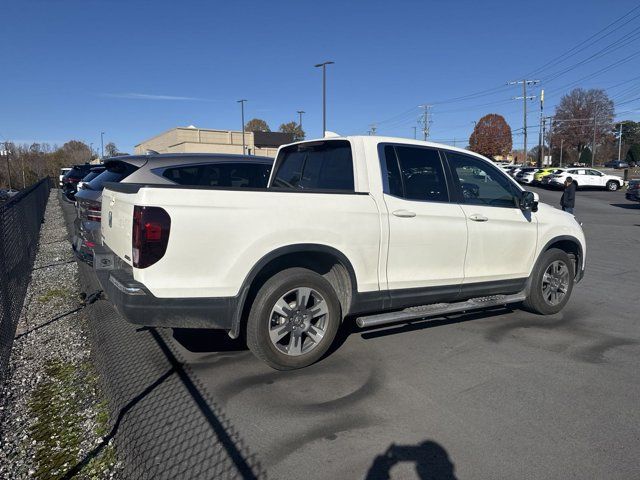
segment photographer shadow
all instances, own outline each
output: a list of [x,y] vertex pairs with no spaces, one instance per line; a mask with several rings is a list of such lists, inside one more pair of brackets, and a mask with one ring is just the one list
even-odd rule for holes
[[389,480],[391,476],[391,470],[397,465],[404,463],[414,464],[417,477],[421,480],[456,480],[455,467],[445,449],[435,441],[427,440],[417,445],[401,445],[391,444],[385,452],[375,458],[365,478],[367,480]]

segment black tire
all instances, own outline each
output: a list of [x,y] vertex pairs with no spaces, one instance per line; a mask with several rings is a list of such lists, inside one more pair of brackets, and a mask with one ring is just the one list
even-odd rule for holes
[[616,191],[618,190],[620,186],[618,182],[611,180],[607,182],[606,186],[607,190],[612,191]]
[[[289,370],[301,368],[311,365],[321,358],[332,344],[342,319],[340,303],[332,286],[324,277],[310,270],[302,268],[292,268],[281,271],[267,280],[257,293],[252,305],[247,322],[247,345],[254,355],[273,368],[279,370]],[[274,316],[273,310],[279,301],[293,291],[307,288],[311,290],[326,302],[327,312],[322,318],[324,333],[321,339],[317,342],[312,341],[307,345],[308,336],[301,337],[300,344],[312,347],[308,352],[298,354],[293,356],[283,352],[277,345],[272,342],[270,331],[274,326]],[[295,323],[293,306],[289,320],[284,317],[275,317],[285,323],[282,327],[289,328],[289,324]],[[283,337],[283,341],[291,340],[293,333],[292,331]],[[304,327],[298,326],[300,332]],[[279,325],[276,320],[275,329]],[[309,307],[309,312],[314,307]]]
[[[543,253],[536,265],[535,270],[532,274],[527,299],[523,302],[523,306],[528,310],[543,315],[549,315],[557,313],[564,308],[569,299],[573,289],[575,273],[573,263],[567,254],[561,249],[550,249]],[[546,297],[543,282],[546,271],[556,262],[561,262],[568,268],[568,274],[566,290],[560,301],[553,305]]]

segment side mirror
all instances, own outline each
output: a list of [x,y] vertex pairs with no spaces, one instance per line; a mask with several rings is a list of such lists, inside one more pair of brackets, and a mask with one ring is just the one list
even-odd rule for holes
[[535,193],[527,191],[523,191],[520,202],[520,207],[523,211],[530,210],[535,213],[538,209],[539,196]]

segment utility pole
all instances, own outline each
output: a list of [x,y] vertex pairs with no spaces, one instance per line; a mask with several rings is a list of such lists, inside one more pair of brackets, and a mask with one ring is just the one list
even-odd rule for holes
[[593,168],[595,162],[596,148],[596,139],[597,119],[597,108],[594,113],[594,124],[593,135],[592,150],[591,167]]
[[618,161],[622,160],[621,159],[621,149],[622,131],[622,122],[619,123],[619,128],[618,155]]
[[10,153],[10,151],[8,148],[8,142],[4,142],[4,150],[0,150],[0,156],[2,156],[6,157],[7,168],[8,174],[8,178],[9,190],[12,190],[11,178],[10,163],[9,157]]
[[432,122],[430,116],[430,110],[432,106],[424,104],[426,105],[421,105],[418,107],[423,108],[423,113],[420,122],[422,126],[423,132],[423,140],[426,141],[429,136],[430,125]]
[[372,136],[373,134],[375,137],[376,133],[377,127],[375,123],[374,123],[370,125],[371,129],[370,131]]
[[562,168],[563,152],[563,145],[564,139],[561,139],[560,154],[560,165],[559,163],[560,168]]
[[323,130],[322,128],[323,136],[324,137],[326,133],[326,66],[336,62],[331,61],[327,61],[322,63],[314,65],[317,68],[322,66],[322,80],[323,78],[322,86],[323,94],[322,92],[323,114]]
[[411,127],[413,128],[413,134],[414,134],[413,138],[416,139],[417,139],[417,127],[415,126]]
[[302,115],[307,112],[301,110],[299,111],[297,111],[297,112],[299,116],[299,126],[301,130],[302,128]]
[[540,114],[539,137],[539,145],[537,165],[540,169],[544,160],[544,140],[545,142],[543,129],[544,121],[543,113],[544,103],[544,90],[541,90],[540,97]]
[[245,155],[246,153],[245,133],[244,112],[244,103],[248,100],[244,99],[241,99],[236,102],[241,104],[241,119],[242,125],[241,129],[242,135],[242,154]]
[[523,88],[523,95],[520,97],[513,97],[514,100],[523,100],[523,117],[524,151],[525,165],[527,162],[528,155],[527,148],[527,100],[532,100],[536,98],[535,96],[527,96],[527,85],[535,85],[539,83],[539,80],[530,80],[524,79],[524,80],[508,82],[508,85],[517,85],[522,84]]
[[541,168],[545,158],[544,152],[545,148],[545,139],[544,141],[546,126],[546,118],[543,117],[542,121],[541,130],[541,134],[542,140],[540,146],[540,163],[537,167]]
[[106,132],[101,132],[101,158],[104,158],[104,133]]

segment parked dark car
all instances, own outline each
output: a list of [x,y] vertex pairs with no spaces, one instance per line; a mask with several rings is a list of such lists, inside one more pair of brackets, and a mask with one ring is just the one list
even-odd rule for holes
[[104,165],[105,170],[90,181],[75,196],[77,214],[73,244],[74,251],[79,258],[89,264],[93,264],[93,248],[101,243],[101,208],[102,190],[107,182],[153,184],[171,184],[230,187],[243,188],[262,188],[266,187],[274,160],[266,157],[214,154],[157,154],[152,155],[115,157],[105,160]]
[[105,171],[105,167],[102,165],[91,168],[89,172],[77,185],[77,190],[79,191],[83,189],[85,184],[86,184],[92,180],[96,177],[101,173]]
[[613,160],[604,164],[604,167],[618,169],[630,168],[628,167],[633,166],[635,165],[631,165],[627,162],[622,160]]
[[90,171],[96,165],[86,164],[78,164],[80,165],[75,165],[62,177],[62,191],[66,198],[72,201],[77,191],[77,185]]
[[640,202],[640,179],[631,179],[628,184],[627,191],[625,195],[626,199],[632,201]]

